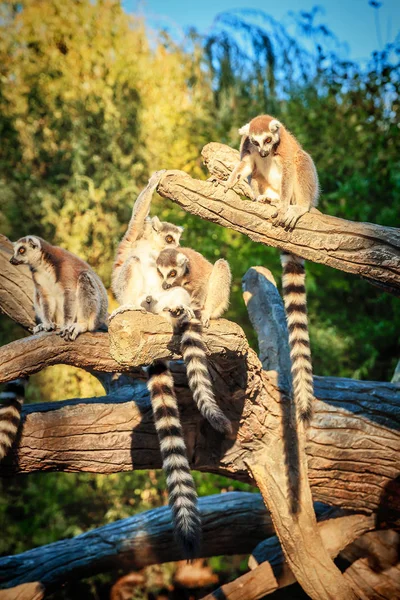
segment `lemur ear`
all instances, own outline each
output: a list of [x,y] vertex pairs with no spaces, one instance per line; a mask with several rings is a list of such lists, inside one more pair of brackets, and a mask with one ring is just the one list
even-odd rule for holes
[[250,123],[247,123],[238,130],[239,134],[239,135],[243,136],[244,135],[249,135],[250,127]]
[[156,231],[159,231],[161,228],[161,223],[158,217],[156,216],[154,216],[151,220],[153,229]]
[[274,119],[270,121],[269,128],[269,129],[271,133],[276,133],[279,129],[281,127],[281,123],[278,120]]
[[184,231],[184,227],[180,226],[177,226],[179,233],[182,235]]
[[188,259],[184,254],[180,253],[179,252],[176,258],[177,265],[180,267],[183,267],[188,261]]
[[40,243],[38,239],[30,236],[29,238],[28,236],[28,242],[30,247],[35,249],[36,248],[40,248]]

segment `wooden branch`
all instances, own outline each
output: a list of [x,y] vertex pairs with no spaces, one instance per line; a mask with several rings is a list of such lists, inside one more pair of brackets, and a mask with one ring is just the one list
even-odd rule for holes
[[2,312],[21,325],[26,329],[31,331],[35,324],[35,317],[32,300],[34,287],[31,275],[28,267],[11,265],[9,261],[13,254],[12,243],[4,236],[0,234],[0,312]]
[[[400,396],[397,385],[335,378],[315,378],[316,397],[315,414],[307,435],[306,449],[309,468],[309,479],[314,499],[355,511],[377,512],[379,521],[386,520],[386,526],[395,521],[400,522],[400,484],[396,479],[400,470],[400,451],[399,428]],[[0,466],[0,476],[51,470],[54,471],[110,473],[161,467],[159,447],[145,385],[137,381],[133,400],[131,387],[122,387],[118,392],[102,398],[68,400],[60,402],[24,406],[23,411],[24,423],[18,443]],[[224,380],[220,372],[220,405],[233,421],[236,439],[230,440],[220,436],[201,418],[188,390],[183,369],[175,365],[175,381],[190,460],[194,469],[222,474],[241,481],[253,482],[245,463],[253,454],[261,450],[268,439],[279,435],[279,429],[273,437],[266,414],[278,411],[280,398],[276,383],[272,377],[263,376],[264,392],[254,385],[257,374],[256,365],[251,369],[242,389],[234,381],[229,388],[229,372]]]
[[[277,589],[296,583],[296,579],[284,559],[281,547],[277,537],[273,536],[259,544],[253,552],[249,562],[252,569],[252,577],[247,573],[203,598],[203,600],[212,600],[216,598],[222,598],[250,600],[257,600],[271,593]],[[336,518],[332,518],[318,523],[319,529],[325,546],[331,558],[335,558],[343,548],[364,533],[374,528],[374,518],[366,515],[349,515]]]
[[[292,401],[282,393],[278,410],[274,417],[276,424],[262,451],[254,453],[246,462],[270,512],[273,523],[289,568],[305,591],[315,600],[346,600],[354,597],[349,586],[333,562],[323,542],[314,512],[308,476],[307,459],[305,451],[305,433],[303,424],[296,419],[296,411]],[[272,348],[279,348],[278,370],[282,370],[279,361],[283,362],[283,371],[290,362],[283,304],[275,286],[274,280],[268,279],[268,273],[260,269],[253,277],[245,276],[253,282],[251,300],[247,302],[250,317],[253,323],[268,323],[257,327],[260,347],[267,335]],[[255,594],[261,593],[257,578],[252,580]],[[244,289],[245,301],[248,294],[245,282]],[[260,578],[265,582],[265,574]],[[289,374],[285,377],[290,381]],[[274,318],[274,312],[278,318]]]
[[265,371],[276,371],[278,375],[280,390],[291,391],[291,364],[286,317],[282,299],[277,289],[275,280],[271,272],[263,267],[254,267],[249,269],[243,278],[242,283],[244,300],[248,311],[250,320],[257,334],[260,360]]
[[356,540],[341,552],[341,558],[351,563],[344,575],[361,598],[385,600],[394,600],[400,598],[400,561],[399,557],[400,537],[399,532],[389,531],[376,531],[368,533]]
[[[111,339],[106,333],[99,332],[82,334],[73,342],[68,342],[55,333],[40,333],[11,343],[0,348],[0,383],[7,382],[21,376],[27,376],[37,372],[48,366],[59,364],[66,364],[92,371],[99,371],[111,373],[122,371],[134,373],[138,376],[145,377],[138,367],[149,364],[152,360],[164,358],[174,360],[180,358],[178,335],[173,337],[171,325],[163,318],[149,313],[145,314],[135,311],[118,315],[110,324]],[[235,368],[240,364],[244,365],[243,357],[248,347],[247,341],[241,328],[235,324],[221,319],[213,323],[205,333],[205,340],[211,354],[232,359],[231,368]]]
[[[172,200],[187,211],[202,218],[243,233],[256,242],[286,250],[311,261],[328,265],[337,269],[362,276],[386,291],[400,296],[400,230],[367,223],[357,223],[321,214],[315,209],[301,218],[294,231],[289,232],[280,227],[274,227],[269,219],[274,211],[271,207],[256,202],[244,201],[232,189],[225,194],[222,185],[216,186],[210,182],[195,180],[185,173],[178,171],[167,171],[162,178],[157,191],[163,196]],[[202,153],[212,173],[213,165],[218,162],[221,174],[221,165],[226,164],[227,174],[237,156],[237,151],[221,145],[207,144]],[[232,156],[228,165],[227,156]]]
[[[160,507],[104,526],[73,538],[63,540],[30,550],[18,555],[0,558],[0,587],[12,587],[31,581],[40,581],[46,588],[47,592],[70,580],[118,568],[126,570],[140,569],[148,565],[183,559],[182,552],[174,540],[170,508]],[[262,539],[273,534],[273,528],[260,495],[243,492],[231,492],[198,499],[203,527],[202,556],[225,554],[248,553]]]
[[37,582],[33,582],[20,585],[7,590],[0,590],[0,600],[42,600],[44,597],[44,593],[45,591],[43,586]]

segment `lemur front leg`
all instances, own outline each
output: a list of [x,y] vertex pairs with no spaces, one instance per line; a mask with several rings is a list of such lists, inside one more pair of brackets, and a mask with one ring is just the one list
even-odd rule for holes
[[271,219],[274,225],[281,226],[289,229],[292,222],[293,216],[292,216],[290,203],[293,197],[294,191],[294,187],[293,182],[295,174],[294,172],[287,172],[283,169],[282,177],[280,201],[278,207],[277,215]]
[[36,290],[35,301],[35,310],[37,318],[40,322],[33,328],[33,334],[35,334],[44,331],[50,332],[56,329],[56,324],[52,320],[52,314],[49,299],[42,289],[40,292]]
[[202,312],[202,320],[203,326],[208,327],[210,323],[210,319],[217,319],[226,311],[229,305],[229,301],[231,280],[231,273],[228,262],[223,259],[219,259],[214,265],[209,280],[208,285],[207,294]]
[[234,187],[234,186],[240,178],[248,178],[252,173],[253,168],[250,156],[245,156],[232,171],[228,179],[225,183],[222,182],[224,186],[224,191],[226,192],[230,189]]

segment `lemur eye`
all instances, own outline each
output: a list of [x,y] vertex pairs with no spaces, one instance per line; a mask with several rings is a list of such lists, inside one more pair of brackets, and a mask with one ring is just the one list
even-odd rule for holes
[[267,137],[266,140],[267,143],[269,143],[273,140],[272,139],[271,137]]
[[259,146],[259,142],[255,140],[253,140],[253,144],[258,147]]
[[171,235],[167,235],[165,239],[168,244],[173,243],[174,240],[172,236]]
[[169,273],[169,277],[175,277],[177,273],[175,272],[177,271],[173,270]]
[[27,251],[26,250],[24,247],[20,247],[22,248],[19,248],[18,252],[19,254],[23,254]]

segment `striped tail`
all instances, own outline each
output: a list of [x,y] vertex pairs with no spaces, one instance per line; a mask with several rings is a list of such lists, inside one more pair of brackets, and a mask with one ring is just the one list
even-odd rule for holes
[[200,318],[199,310],[194,312],[196,316],[189,319],[185,318],[178,322],[178,328],[181,334],[181,353],[186,366],[188,381],[194,400],[200,412],[218,432],[230,434],[232,431],[232,426],[230,422],[218,405],[215,399],[207,363],[206,348],[202,336],[203,327]]
[[283,271],[282,275],[283,295],[288,325],[290,351],[292,366],[293,393],[298,416],[305,422],[309,422],[312,416],[313,403],[314,397],[311,353],[308,327],[305,280],[304,260],[291,254],[284,252],[280,255]]
[[199,548],[201,536],[201,520],[197,505],[197,496],[193,479],[190,470],[185,443],[179,417],[178,405],[174,390],[173,379],[167,363],[159,361],[148,367],[148,384],[156,428],[159,440],[164,470],[166,474],[169,499],[175,526],[175,535],[182,546],[188,559],[194,558]]
[[21,411],[25,396],[25,390],[26,380],[22,379],[17,379],[8,383],[0,395],[0,461],[4,458],[13,444],[17,434],[20,422]]

